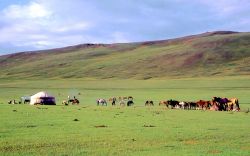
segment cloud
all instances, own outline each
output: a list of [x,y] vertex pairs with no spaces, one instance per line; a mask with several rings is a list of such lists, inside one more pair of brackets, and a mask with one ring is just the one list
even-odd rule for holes
[[[40,49],[53,48],[61,46],[66,46],[77,43],[82,42],[86,42],[83,36],[79,37],[80,35],[73,35],[79,33],[85,34],[83,33],[90,27],[91,23],[83,20],[85,19],[68,17],[59,12],[63,10],[58,10],[57,6],[42,0],[36,0],[29,3],[25,5],[11,5],[4,9],[0,14],[0,29],[0,46],[8,43],[9,44],[16,47],[16,49],[23,49],[19,47],[30,47],[26,50],[33,50]],[[75,38],[71,37],[75,36]]]
[[26,19],[45,18],[49,18],[52,14],[53,13],[44,6],[43,5],[36,2],[32,2],[27,5],[11,5],[5,9],[3,11],[4,17],[10,19]]
[[163,39],[172,38],[209,31],[218,30],[249,31],[250,21],[249,23],[250,1],[246,0],[215,0],[194,0],[190,1],[184,0],[154,0],[156,1],[148,0],[111,0],[107,1],[93,0],[90,1],[76,0],[11,0],[0,12],[0,54],[4,52],[15,51],[44,49],[60,47],[83,43],[101,43],[128,42]]
[[61,32],[73,31],[86,30],[90,25],[89,23],[85,22],[76,22],[72,23],[72,25],[65,25],[61,24],[63,25],[56,27],[58,28],[54,28],[54,31]]
[[217,0],[216,2],[213,0],[198,0],[198,2],[207,6],[211,10],[218,14],[216,15],[225,16],[229,16],[241,13],[241,12],[245,12],[245,11],[249,12],[250,5],[250,1],[248,0]]

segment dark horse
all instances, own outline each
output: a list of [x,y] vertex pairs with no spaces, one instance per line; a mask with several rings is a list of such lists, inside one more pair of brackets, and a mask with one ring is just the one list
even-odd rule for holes
[[113,97],[108,100],[112,102],[112,106],[115,106],[116,105],[116,101],[117,101],[116,97]]
[[79,105],[79,103],[80,103],[78,99],[74,98],[76,99],[72,99],[68,100],[68,103],[71,102],[73,106],[75,104]]
[[179,101],[173,100],[172,99],[167,101],[167,106],[166,104],[167,108],[170,104],[171,108],[176,108],[174,107],[179,106]]
[[148,100],[145,102],[145,106],[154,106],[153,101],[152,100]]
[[227,98],[213,97],[212,102],[213,105],[217,105],[218,106],[218,110],[221,111],[226,111],[227,109],[229,100]]
[[132,96],[128,96],[127,106],[132,106],[134,104],[133,99],[133,97]]

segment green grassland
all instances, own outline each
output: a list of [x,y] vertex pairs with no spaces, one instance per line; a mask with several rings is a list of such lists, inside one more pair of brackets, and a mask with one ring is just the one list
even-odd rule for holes
[[[250,106],[249,96],[250,94],[250,77],[246,76],[235,76],[233,77],[193,78],[174,79],[126,80],[112,79],[106,80],[84,79],[63,79],[25,80],[1,79],[0,82],[0,151],[1,155],[127,155],[220,155],[231,156],[239,155],[248,156],[250,152],[250,120],[249,113],[245,113]],[[210,100],[213,96],[230,97],[235,97],[239,98],[241,108],[241,112],[221,112],[194,110],[172,110],[165,107],[158,106],[158,100],[172,99],[194,101],[201,99]],[[21,104],[13,105],[8,105],[7,101],[11,99],[17,99],[21,96],[33,94],[42,90],[47,91],[56,97],[57,102],[57,106],[33,106]],[[106,107],[97,107],[95,101],[98,98],[108,98],[112,96],[128,96],[130,95],[135,98],[135,105],[131,107],[110,106]],[[69,95],[75,95],[79,98],[81,102],[79,106],[65,106],[61,105],[61,101]],[[144,107],[144,101],[151,99],[156,103],[154,107]]]

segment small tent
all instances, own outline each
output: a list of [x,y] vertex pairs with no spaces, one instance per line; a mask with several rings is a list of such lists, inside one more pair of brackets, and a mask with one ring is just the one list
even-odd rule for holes
[[30,105],[42,104],[43,105],[56,105],[55,99],[56,98],[50,95],[46,92],[42,91],[43,92],[36,93],[35,95],[31,96],[30,101]]

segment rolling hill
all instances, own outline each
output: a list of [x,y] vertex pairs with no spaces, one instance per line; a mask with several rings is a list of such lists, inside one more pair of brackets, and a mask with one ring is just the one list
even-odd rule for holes
[[49,50],[28,52],[24,52],[0,56],[0,79],[22,79],[56,78],[82,78],[107,79],[111,78],[124,79],[139,79],[162,78],[197,77],[223,76],[246,75],[250,75],[250,33],[243,33],[227,31],[218,31],[214,32],[209,32],[201,34],[174,39],[166,40],[131,43],[103,44],[85,44]]

